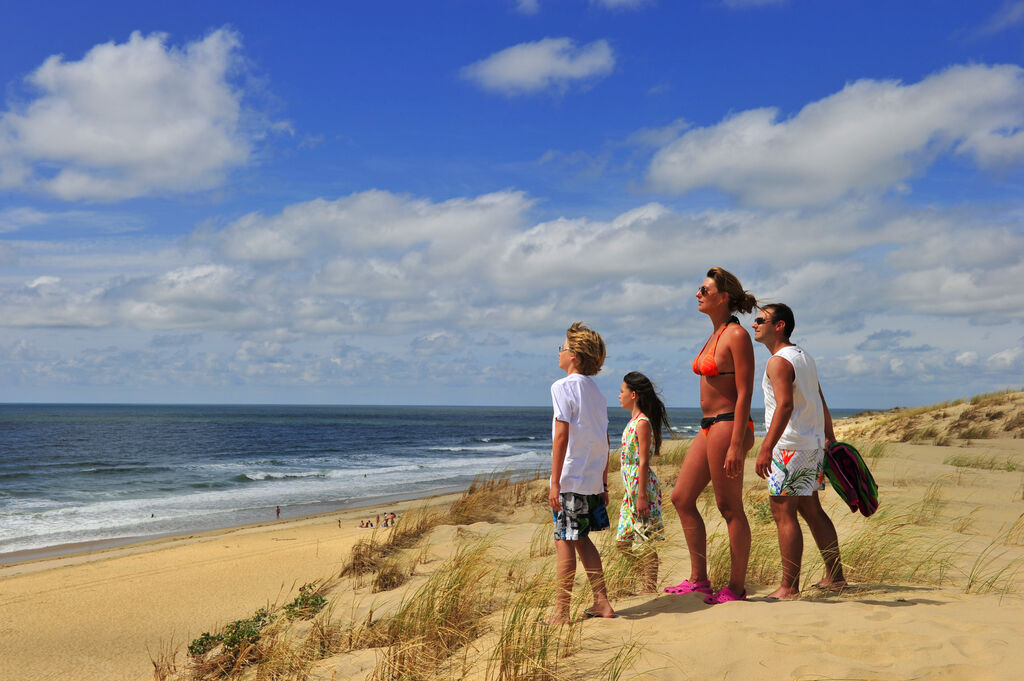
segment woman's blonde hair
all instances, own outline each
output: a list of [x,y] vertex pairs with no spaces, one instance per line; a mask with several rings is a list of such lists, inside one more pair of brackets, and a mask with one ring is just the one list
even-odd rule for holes
[[606,357],[606,353],[604,341],[600,335],[586,326],[582,322],[576,321],[568,328],[566,335],[569,351],[576,355],[579,372],[585,375],[596,375],[601,369]]
[[756,306],[756,298],[744,289],[736,276],[720,267],[711,267],[705,276],[714,280],[719,291],[726,292],[729,297],[729,310],[750,313]]

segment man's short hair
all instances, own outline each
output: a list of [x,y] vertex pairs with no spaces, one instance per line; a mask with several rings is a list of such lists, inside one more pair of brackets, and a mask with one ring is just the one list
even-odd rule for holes
[[604,341],[600,335],[586,326],[581,322],[574,322],[567,330],[566,335],[569,351],[576,355],[579,372],[585,375],[596,375],[601,369],[606,357],[606,353]]
[[787,340],[791,337],[792,333],[795,328],[795,322],[792,310],[788,305],[781,303],[771,303],[760,306],[762,311],[770,311],[769,313],[773,322],[781,320],[784,324],[784,335]]

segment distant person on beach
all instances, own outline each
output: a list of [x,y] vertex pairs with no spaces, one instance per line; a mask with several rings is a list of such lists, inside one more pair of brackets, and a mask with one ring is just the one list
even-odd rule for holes
[[826,569],[825,577],[814,586],[821,589],[840,590],[846,586],[841,564],[836,528],[820,504],[818,491],[824,488],[823,460],[824,449],[836,441],[831,416],[820,386],[814,358],[790,340],[795,324],[793,311],[786,304],[774,303],[761,306],[761,314],[754,321],[755,340],[765,345],[772,355],[767,364],[762,384],[764,393],[766,434],[755,464],[756,475],[768,481],[772,515],[777,525],[782,563],[782,584],[768,598],[790,599],[799,597],[799,580],[803,548],[803,538],[797,514],[804,518],[821,553]]
[[[692,363],[693,372],[700,376],[701,427],[685,457],[671,497],[680,519],[690,556],[690,577],[678,585],[666,588],[665,592],[675,594],[702,593],[708,605],[746,599],[745,581],[752,534],[742,504],[743,467],[746,453],[753,445],[753,423],[750,419],[750,405],[753,388],[754,360],[750,337],[732,312],[752,312],[756,302],[734,275],[718,267],[710,269],[696,294],[698,310],[709,316],[714,330]],[[697,507],[697,499],[710,482],[713,486],[717,506],[726,522],[730,546],[731,569],[728,584],[713,592],[708,576],[706,527]]]
[[552,509],[556,555],[557,590],[553,613],[547,620],[550,625],[567,623],[578,554],[593,591],[593,606],[585,611],[586,617],[614,617],[615,613],[608,599],[600,554],[588,533],[609,528],[607,512],[607,473],[609,453],[607,402],[592,377],[600,371],[606,356],[605,345],[600,335],[578,321],[569,326],[563,345],[558,348],[559,366],[567,375],[550,386],[554,412],[552,428],[552,471],[550,481],[549,503]]
[[662,441],[662,428],[668,424],[666,410],[651,381],[641,372],[630,372],[624,376],[619,396],[620,406],[629,411],[631,417],[622,434],[620,453],[620,460],[624,489],[616,540],[621,551],[634,554],[640,570],[643,592],[653,592],[657,589],[658,555],[653,542],[665,540],[662,516],[662,496],[660,483],[651,465],[651,456],[659,453]]
[[277,506],[276,509],[276,518],[280,519],[280,515],[281,511],[280,506]]
[[365,529],[366,527],[366,525],[364,521],[360,521],[359,528],[361,528]]

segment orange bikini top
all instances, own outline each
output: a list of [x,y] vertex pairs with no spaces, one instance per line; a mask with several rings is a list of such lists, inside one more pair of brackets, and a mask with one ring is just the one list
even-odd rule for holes
[[739,323],[738,317],[732,316],[730,318],[714,338],[714,342],[709,353],[703,354],[711,340],[710,337],[698,355],[693,361],[692,369],[695,374],[707,377],[714,377],[719,375],[734,374],[736,371],[723,372],[719,372],[715,358],[715,354],[720,336],[722,335],[729,324],[735,323]]

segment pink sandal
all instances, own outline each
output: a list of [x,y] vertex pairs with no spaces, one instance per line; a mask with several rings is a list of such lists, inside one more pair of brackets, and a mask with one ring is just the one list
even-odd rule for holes
[[685,580],[678,585],[664,588],[664,592],[673,595],[693,593],[702,593],[710,596],[712,592],[710,581],[706,580],[702,580],[694,582]]
[[741,601],[746,600],[747,595],[745,589],[742,594],[737,595],[727,586],[712,595],[708,595],[703,601],[707,604],[719,604],[734,601]]

